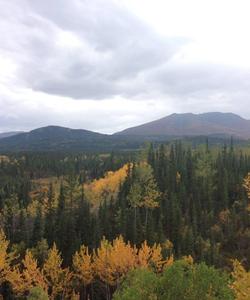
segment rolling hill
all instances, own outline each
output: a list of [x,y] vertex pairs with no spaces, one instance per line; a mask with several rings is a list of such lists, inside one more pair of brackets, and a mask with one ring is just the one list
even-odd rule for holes
[[129,138],[117,136],[106,135],[82,129],[73,129],[57,126],[47,126],[13,136],[11,136],[0,139],[0,152],[19,151],[110,151],[114,149],[118,150],[123,149],[134,149],[139,147],[142,143],[133,137]]

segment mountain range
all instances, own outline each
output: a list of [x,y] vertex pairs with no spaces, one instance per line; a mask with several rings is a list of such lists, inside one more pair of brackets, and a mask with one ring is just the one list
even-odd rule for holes
[[232,136],[238,139],[246,140],[250,138],[250,121],[232,113],[227,113],[211,112],[213,113],[194,114],[190,113],[180,114],[173,114],[163,118],[118,132],[112,135],[103,134],[82,129],[73,129],[57,126],[49,126],[33,130],[29,132],[16,132],[0,134],[0,152],[13,151],[86,151],[91,150],[102,151],[116,149],[120,149],[125,150],[138,148],[146,141],[164,141],[179,138],[191,138],[204,136],[212,138],[228,138]]

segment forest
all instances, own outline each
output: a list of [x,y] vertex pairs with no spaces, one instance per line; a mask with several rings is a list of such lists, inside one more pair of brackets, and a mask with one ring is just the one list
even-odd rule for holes
[[211,145],[207,142],[193,145],[183,140],[158,144],[149,143],[139,151],[125,151],[106,153],[27,152],[19,153],[5,153],[0,156],[0,299],[89,299],[93,300],[112,299],[185,299],[189,300],[204,299],[250,299],[250,148],[246,145],[234,145],[233,141],[227,145]]

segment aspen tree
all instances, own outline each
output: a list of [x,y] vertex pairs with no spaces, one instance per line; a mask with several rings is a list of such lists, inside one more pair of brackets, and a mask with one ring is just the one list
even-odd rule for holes
[[74,254],[73,259],[73,267],[75,272],[75,276],[76,276],[83,286],[84,299],[86,299],[86,287],[93,282],[94,276],[94,272],[93,265],[92,256],[89,252],[88,248],[83,245],[82,245],[79,251]]
[[247,272],[238,260],[234,260],[233,263],[233,269],[232,276],[234,280],[233,284],[231,286],[236,296],[236,299],[239,300],[249,300],[250,298],[250,272]]
[[56,244],[54,244],[52,248],[49,250],[48,257],[45,262],[43,268],[43,273],[46,279],[48,284],[49,294],[51,298],[51,299],[55,299],[56,297],[61,295],[62,296],[68,293],[68,286],[71,279],[71,274],[68,268],[64,269],[62,267],[62,259],[60,254],[56,246]]

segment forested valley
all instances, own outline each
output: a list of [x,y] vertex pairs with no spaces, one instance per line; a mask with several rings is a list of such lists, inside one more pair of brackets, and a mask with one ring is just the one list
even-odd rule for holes
[[140,151],[129,151],[106,153],[84,153],[42,152],[6,153],[0,156],[0,298],[5,299],[88,299],[94,300],[108,299],[186,299],[190,300],[203,299],[250,299],[250,149],[245,145],[212,145],[208,143],[192,146],[185,142],[177,141],[158,145],[150,144]]

